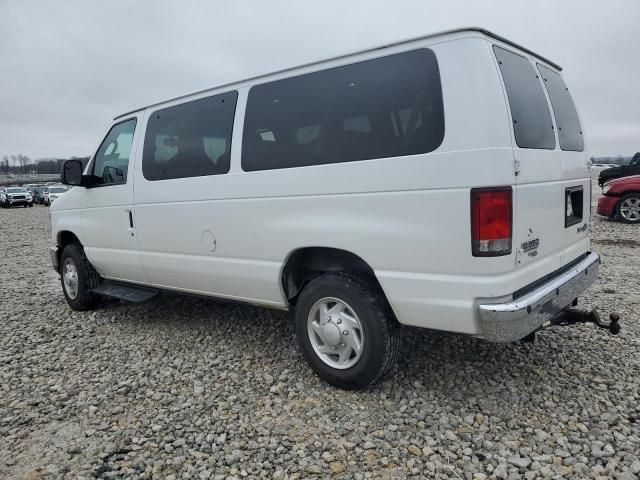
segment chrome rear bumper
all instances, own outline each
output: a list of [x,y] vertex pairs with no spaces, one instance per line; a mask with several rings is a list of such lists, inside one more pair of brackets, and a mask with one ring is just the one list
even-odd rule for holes
[[601,258],[594,252],[568,270],[515,300],[505,303],[492,304],[488,303],[479,305],[480,320],[484,338],[489,341],[500,342],[507,342],[520,340],[544,325],[568,306],[596,280]]

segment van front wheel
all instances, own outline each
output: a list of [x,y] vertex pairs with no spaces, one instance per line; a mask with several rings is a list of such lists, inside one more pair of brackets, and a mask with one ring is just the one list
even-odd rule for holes
[[389,371],[395,362],[399,348],[399,329],[398,324],[382,293],[363,278],[340,273],[326,273],[315,278],[301,291],[296,308],[296,330],[298,342],[305,358],[314,371],[324,380],[335,386],[346,389],[357,389],[364,388],[374,383]]
[[97,286],[100,281],[100,277],[84,254],[83,248],[78,243],[71,243],[66,246],[63,251],[60,260],[60,274],[62,287],[66,301],[73,310],[80,311],[84,311],[92,309],[96,307],[98,302],[98,297],[90,291]]

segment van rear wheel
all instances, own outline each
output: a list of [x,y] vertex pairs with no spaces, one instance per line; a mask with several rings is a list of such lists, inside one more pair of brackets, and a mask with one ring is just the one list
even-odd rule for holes
[[296,330],[298,342],[306,361],[321,378],[332,385],[346,389],[357,389],[364,388],[374,383],[391,370],[397,357],[399,348],[399,326],[383,294],[363,278],[341,273],[325,273],[312,280],[300,294],[296,308]]

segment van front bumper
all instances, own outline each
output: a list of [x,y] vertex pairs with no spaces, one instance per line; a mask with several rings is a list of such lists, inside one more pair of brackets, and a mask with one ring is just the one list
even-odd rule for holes
[[567,307],[595,281],[599,269],[600,259],[598,255],[592,252],[581,261],[569,269],[516,299],[505,303],[483,303],[479,305],[480,321],[484,339],[495,342],[508,342],[520,340],[549,322]]

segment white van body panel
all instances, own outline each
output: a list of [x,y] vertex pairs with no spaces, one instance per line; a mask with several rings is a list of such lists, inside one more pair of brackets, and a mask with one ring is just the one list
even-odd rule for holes
[[[103,277],[180,291],[239,300],[279,308],[289,308],[282,284],[283,266],[294,251],[307,247],[328,247],[348,251],[363,259],[373,270],[399,322],[404,324],[482,336],[477,304],[491,299],[500,300],[563,266],[590,249],[587,234],[559,230],[548,221],[550,213],[562,219],[565,185],[583,185],[588,190],[587,153],[519,149],[515,145],[509,106],[491,45],[502,43],[477,31],[463,31],[399,44],[233,84],[151,106],[135,114],[138,119],[135,144],[129,164],[129,181],[110,198],[107,190],[76,188],[52,208],[54,243],[59,231],[73,229],[84,246],[89,259]],[[244,115],[249,89],[253,85],[424,47],[435,51],[441,77],[445,122],[444,142],[434,151],[425,154],[305,167],[243,172],[241,162]],[[156,110],[232,90],[238,91],[229,174],[150,181],[142,173],[142,142],[148,119]],[[512,186],[514,194],[513,248],[510,255],[481,258],[472,256],[470,233],[470,188]],[[541,240],[537,257],[524,256],[517,246],[526,239],[532,226]],[[131,208],[135,228],[130,229],[127,216]],[[536,62],[528,53],[518,52]]]

